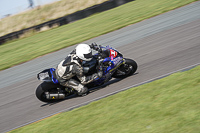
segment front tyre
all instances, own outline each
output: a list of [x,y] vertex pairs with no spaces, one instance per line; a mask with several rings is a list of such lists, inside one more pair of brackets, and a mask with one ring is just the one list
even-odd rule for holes
[[129,76],[135,73],[137,69],[138,65],[137,64],[134,60],[130,59],[123,58],[125,59],[125,64],[122,64],[116,71],[113,75],[112,77],[117,78],[124,78]]

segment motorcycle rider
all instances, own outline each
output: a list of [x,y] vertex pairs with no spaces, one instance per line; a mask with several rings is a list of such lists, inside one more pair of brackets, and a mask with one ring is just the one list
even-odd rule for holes
[[[59,63],[57,67],[55,72],[57,80],[58,80],[61,85],[74,89],[78,92],[78,95],[83,96],[87,95],[88,93],[88,89],[85,85],[89,83],[102,77],[103,72],[99,68],[99,71],[89,76],[85,76],[83,72],[83,67],[82,65],[83,61],[90,61],[92,58],[92,52],[91,48],[95,50],[99,50],[99,49],[96,44],[91,43],[93,44],[90,45],[86,44],[79,44],[64,60]],[[75,76],[80,80],[78,81],[73,78]]]

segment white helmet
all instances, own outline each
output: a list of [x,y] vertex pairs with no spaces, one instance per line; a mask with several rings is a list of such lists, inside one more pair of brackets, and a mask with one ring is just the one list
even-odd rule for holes
[[90,61],[92,58],[92,51],[89,45],[87,44],[79,44],[76,48],[76,55],[81,59],[85,61]]

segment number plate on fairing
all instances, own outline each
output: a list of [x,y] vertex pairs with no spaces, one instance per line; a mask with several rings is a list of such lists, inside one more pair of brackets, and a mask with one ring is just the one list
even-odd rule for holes
[[117,52],[115,50],[111,49],[110,50],[110,56],[109,57],[113,56],[114,59],[117,55]]

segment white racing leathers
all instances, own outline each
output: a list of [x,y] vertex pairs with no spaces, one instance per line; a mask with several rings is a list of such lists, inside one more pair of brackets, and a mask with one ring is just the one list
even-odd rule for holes
[[[57,66],[56,71],[56,75],[57,79],[61,85],[74,89],[78,92],[78,95],[82,95],[86,93],[87,93],[88,89],[84,85],[89,83],[93,81],[98,78],[102,77],[102,71],[100,71],[97,73],[93,74],[89,76],[85,76],[83,73],[83,68],[80,63],[78,57],[72,51],[72,53],[68,55],[65,59],[66,60],[61,61],[59,65]],[[71,78],[75,76],[78,76],[76,77],[80,80],[78,81]]]

